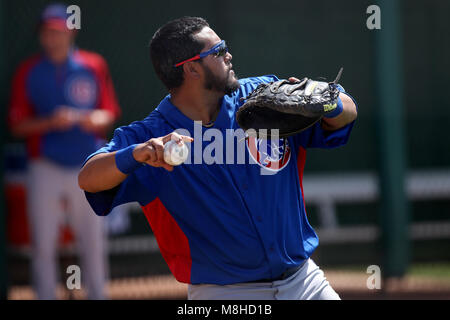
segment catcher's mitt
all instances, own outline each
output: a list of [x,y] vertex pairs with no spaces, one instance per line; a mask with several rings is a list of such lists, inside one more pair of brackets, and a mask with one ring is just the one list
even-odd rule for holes
[[236,117],[238,124],[245,130],[252,129],[256,130],[255,135],[260,136],[264,135],[259,129],[267,129],[267,136],[271,137],[271,130],[278,129],[281,138],[293,135],[306,129],[318,121],[326,114],[331,112],[336,109],[339,92],[336,85],[342,73],[343,68],[341,68],[335,80],[329,83],[304,78],[298,82],[291,82],[287,80],[282,80],[269,83],[262,83],[248,96],[242,99],[247,100],[237,112]]

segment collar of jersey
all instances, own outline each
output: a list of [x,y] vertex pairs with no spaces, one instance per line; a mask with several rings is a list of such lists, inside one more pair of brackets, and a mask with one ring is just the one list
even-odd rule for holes
[[[171,95],[169,94],[163,99],[157,109],[169,123],[171,125],[176,128],[184,128],[189,130],[189,131],[193,130],[194,121],[189,118],[182,113],[175,105],[173,105],[170,99]],[[230,111],[230,96],[223,96],[221,103],[221,107],[218,115],[211,128],[220,128],[225,129],[230,128],[231,118],[234,115]]]

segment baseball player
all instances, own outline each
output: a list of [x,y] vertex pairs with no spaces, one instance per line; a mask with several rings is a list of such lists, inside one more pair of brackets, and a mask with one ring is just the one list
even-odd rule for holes
[[[170,92],[147,118],[115,130],[114,137],[107,145],[88,157],[79,175],[79,182],[95,212],[100,216],[107,215],[115,206],[135,200],[140,203],[158,242],[160,250],[171,271],[177,280],[188,284],[188,299],[340,299],[310,256],[318,245],[318,238],[307,220],[302,187],[302,177],[307,148],[333,148],[346,144],[357,115],[356,106],[352,98],[341,89],[338,106],[329,116],[303,132],[286,139],[284,143],[273,149],[273,141],[251,137],[237,140],[233,147],[221,146],[216,135],[215,157],[223,151],[229,160],[236,160],[240,143],[245,144],[245,162],[230,161],[224,162],[197,161],[195,153],[206,154],[212,144],[211,130],[227,135],[230,130],[239,130],[235,115],[245,97],[261,83],[279,80],[273,75],[247,78],[238,80],[232,68],[232,57],[225,43],[202,18],[184,17],[169,22],[156,31],[150,43],[151,60],[158,76]],[[164,161],[164,145],[172,139],[181,144],[191,142],[190,162],[173,167]],[[272,174],[261,174],[269,170]],[[198,133],[200,121],[200,140]]]
[[33,56],[22,63],[17,70],[13,80],[9,114],[9,124],[12,132],[15,136],[26,139],[29,161],[29,173],[27,189],[27,201],[32,243],[32,274],[37,297],[41,299],[54,299],[58,275],[57,258],[57,248],[59,228],[64,219],[63,198],[68,205],[68,219],[75,234],[81,259],[81,279],[87,287],[88,298],[97,299],[104,298],[105,269],[103,221],[94,215],[77,183],[77,176],[84,159],[98,148],[106,129],[110,127],[120,114],[119,107],[105,60],[98,54],[78,49],[74,46],[75,31],[68,30],[66,26],[67,13],[65,5],[53,4],[44,8],[38,27],[38,34],[42,52]]

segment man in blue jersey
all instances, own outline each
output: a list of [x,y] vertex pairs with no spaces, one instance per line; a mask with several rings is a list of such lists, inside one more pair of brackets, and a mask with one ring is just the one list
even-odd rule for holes
[[[331,148],[343,145],[347,142],[357,113],[354,101],[341,87],[338,110],[303,132],[279,142],[251,137],[240,139],[235,115],[245,97],[261,83],[278,80],[275,76],[262,76],[238,80],[232,68],[232,57],[223,41],[202,18],[184,17],[169,22],[156,31],[150,45],[152,63],[158,76],[170,92],[147,118],[117,129],[111,141],[87,159],[79,175],[79,184],[97,215],[106,215],[116,206],[126,202],[139,201],[158,242],[162,255],[177,280],[188,284],[188,299],[340,299],[310,257],[319,242],[317,236],[307,221],[302,188],[302,177],[307,147]],[[163,161],[164,144],[171,140],[192,142],[190,157],[183,165],[173,167]]]
[[9,125],[13,135],[26,140],[28,155],[27,203],[31,234],[33,283],[38,299],[56,299],[56,287],[58,280],[57,248],[61,226],[65,219],[63,214],[67,212],[70,225],[74,231],[81,263],[81,278],[88,292],[88,298],[101,299],[105,297],[104,293],[106,276],[105,245],[102,219],[95,216],[77,184],[77,177],[80,167],[87,156],[97,150],[106,132],[120,115],[120,110],[106,62],[101,56],[75,47],[75,31],[67,29],[66,22],[68,15],[64,4],[50,4],[43,10],[38,26],[38,36],[42,51],[23,61],[15,73],[12,85],[9,114]]

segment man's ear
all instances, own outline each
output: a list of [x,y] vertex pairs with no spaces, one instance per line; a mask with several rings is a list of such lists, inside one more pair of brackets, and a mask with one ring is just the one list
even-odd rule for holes
[[198,63],[194,62],[188,62],[184,64],[183,67],[185,78],[190,79],[200,79],[201,77],[201,69]]

